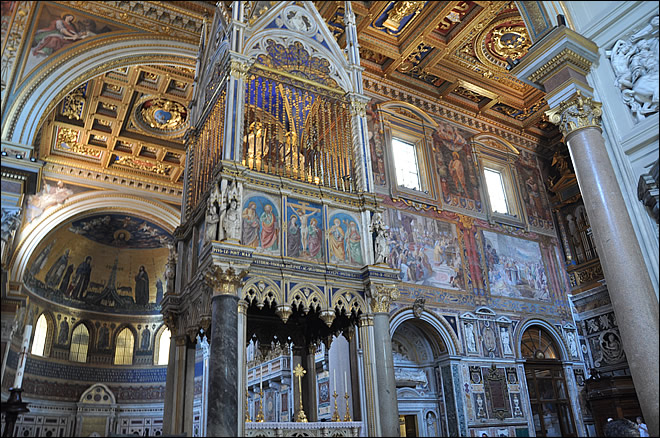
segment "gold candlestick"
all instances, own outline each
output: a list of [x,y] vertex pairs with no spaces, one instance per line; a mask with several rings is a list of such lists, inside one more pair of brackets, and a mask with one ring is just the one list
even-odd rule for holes
[[302,396],[302,390],[301,381],[302,377],[306,372],[299,363],[293,371],[295,377],[298,377],[299,387],[299,409],[296,414],[296,422],[308,422],[305,414],[303,409]]
[[259,403],[260,407],[255,420],[257,422],[264,422],[263,403],[263,390],[259,391],[260,397]]
[[335,390],[333,393],[334,401],[334,412],[332,416],[331,421],[336,422],[342,421],[338,413],[337,398],[338,395]]
[[246,387],[245,400],[245,422],[250,423],[248,422],[252,422],[249,412],[249,397],[248,390]]
[[346,412],[344,417],[344,421],[352,421],[349,411],[349,396],[347,392],[346,392],[344,397],[346,400]]

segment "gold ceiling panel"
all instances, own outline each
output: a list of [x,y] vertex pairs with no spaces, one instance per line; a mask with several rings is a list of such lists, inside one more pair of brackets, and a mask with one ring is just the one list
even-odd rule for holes
[[42,133],[41,144],[41,157],[47,161],[52,157],[53,161],[96,171],[112,170],[112,174],[123,174],[128,178],[156,178],[170,183],[181,184],[185,154],[183,136],[188,127],[188,106],[192,96],[194,70],[186,67],[154,65],[127,67],[113,70],[87,82],[66,96],[49,117]]

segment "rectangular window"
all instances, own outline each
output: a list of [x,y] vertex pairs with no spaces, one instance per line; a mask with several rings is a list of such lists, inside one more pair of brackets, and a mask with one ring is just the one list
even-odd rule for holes
[[490,168],[484,167],[484,174],[492,211],[495,212],[505,214],[509,214],[509,210],[507,200],[503,177],[501,172]]
[[417,153],[415,145],[397,138],[392,138],[392,148],[394,163],[396,171],[397,184],[410,189],[421,190]]

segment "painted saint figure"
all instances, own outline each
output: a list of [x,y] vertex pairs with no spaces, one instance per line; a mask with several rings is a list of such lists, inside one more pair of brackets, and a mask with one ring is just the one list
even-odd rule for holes
[[64,295],[68,295],[70,279],[73,272],[74,266],[75,265],[71,264],[67,268],[63,277],[60,283],[59,289],[60,293]]
[[82,300],[84,294],[87,289],[90,280],[91,270],[91,256],[87,256],[84,261],[80,263],[80,264],[76,270],[76,275],[74,281],[74,287],[71,296],[76,299]]
[[450,173],[453,179],[457,189],[457,192],[462,193],[466,196],[468,196],[466,187],[465,182],[465,176],[463,164],[460,160],[460,155],[456,152],[452,152],[452,159],[449,164]]
[[45,277],[45,283],[47,287],[55,289],[57,288],[61,281],[67,266],[69,254],[69,249],[66,249],[63,255],[59,257],[55,263],[51,267],[48,271]]
[[298,217],[295,215],[291,215],[287,231],[288,231],[287,238],[287,255],[293,257],[300,256],[301,252],[301,245],[302,245],[300,229],[300,225],[298,222]]
[[139,267],[139,271],[135,277],[135,300],[136,304],[144,305],[148,304],[149,300],[149,278],[144,266],[143,265]]
[[331,261],[345,261],[344,240],[345,233],[341,225],[340,218],[334,218],[332,227],[328,230],[329,234],[329,243],[330,257]]
[[322,258],[322,254],[321,249],[323,240],[322,239],[322,230],[318,226],[318,222],[316,218],[311,218],[309,227],[308,228],[308,253],[311,258],[320,259]]
[[351,221],[348,227],[348,230],[345,236],[345,242],[346,260],[351,263],[356,264],[362,264],[363,262],[361,248],[361,236],[357,228],[357,224],[353,221]]
[[60,345],[64,345],[68,342],[69,325],[67,321],[67,317],[64,317],[64,320],[61,322],[60,327],[58,338],[58,344]]
[[278,250],[278,232],[277,219],[274,213],[271,205],[267,204],[264,207],[264,211],[260,217],[262,229],[261,230],[261,247],[266,250]]
[[141,339],[141,347],[139,347],[143,350],[149,350],[150,344],[150,331],[148,328],[144,328],[146,329],[142,332]]
[[259,234],[260,222],[256,210],[256,203],[252,201],[247,205],[249,206],[242,211],[242,231],[241,244],[247,246],[255,248],[259,245]]
[[36,56],[40,55],[47,56],[67,45],[74,41],[81,39],[83,37],[79,32],[74,23],[75,17],[70,14],[65,14],[60,18],[53,20],[49,26],[45,28],[37,30],[34,37],[32,54]]

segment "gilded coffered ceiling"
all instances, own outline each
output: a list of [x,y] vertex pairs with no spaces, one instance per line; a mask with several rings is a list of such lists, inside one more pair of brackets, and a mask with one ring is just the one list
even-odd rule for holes
[[[555,136],[555,129],[544,118],[545,102],[543,92],[520,81],[508,72],[506,64],[524,55],[532,43],[515,2],[487,1],[353,1],[365,79],[376,79],[419,92],[476,117],[486,118],[516,130],[537,136]],[[81,85],[66,97],[49,116],[41,132],[40,157],[50,163],[93,169],[98,172],[146,181],[181,189],[184,164],[184,134],[189,127],[188,108],[192,95],[194,71],[188,68],[160,65],[141,65],[107,72]],[[113,2],[56,2],[61,5],[84,10],[127,25],[198,41],[204,17],[212,17],[216,2],[126,2]],[[341,47],[345,46],[344,1],[315,1],[314,3]],[[248,22],[253,23],[277,1],[245,2]],[[231,10],[232,1],[225,1],[226,10]]]
[[65,97],[48,118],[42,131],[41,146],[41,156],[49,162],[64,164],[76,164],[91,168],[101,168],[110,173],[138,179],[154,178],[163,183],[181,184],[185,157],[183,137],[189,125],[187,108],[192,96],[193,69],[177,66],[147,65],[121,68],[106,73],[83,84]]

